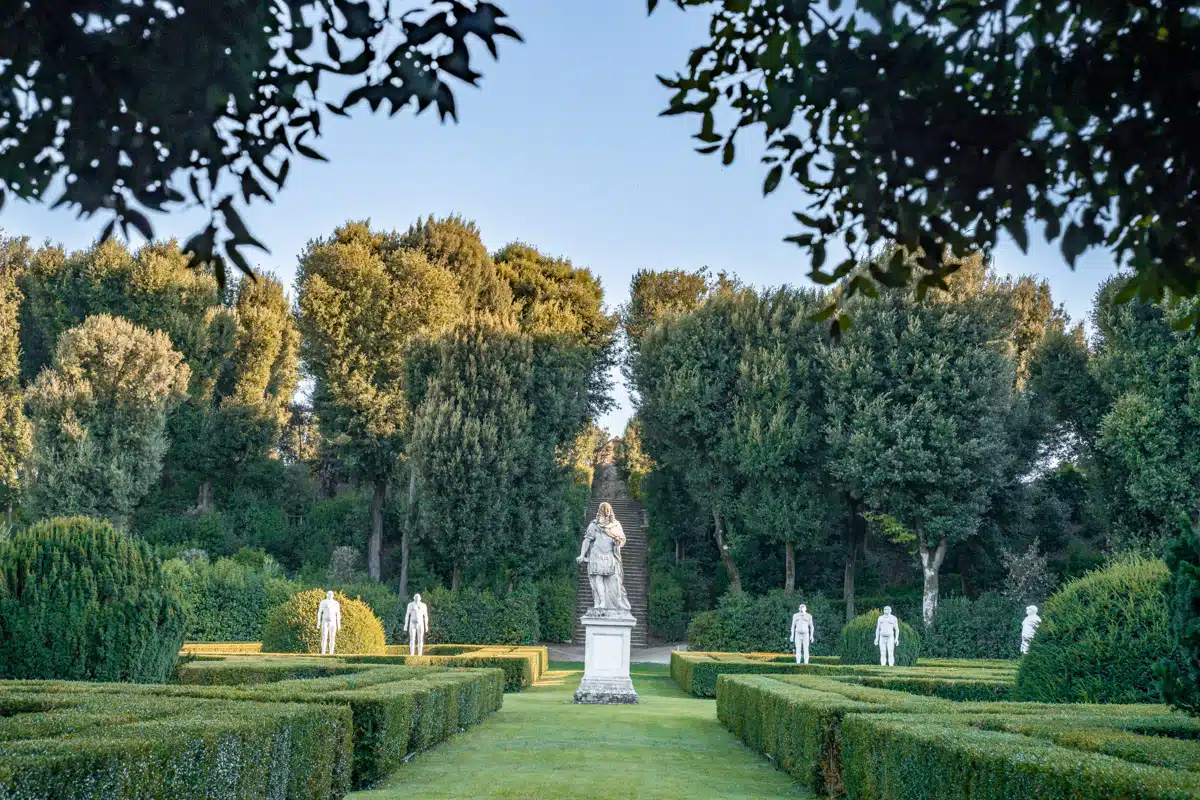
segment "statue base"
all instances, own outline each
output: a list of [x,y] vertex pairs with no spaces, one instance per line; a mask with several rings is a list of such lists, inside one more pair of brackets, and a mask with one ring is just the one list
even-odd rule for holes
[[637,621],[630,613],[593,609],[582,616],[581,621],[585,628],[585,669],[582,681],[574,696],[574,702],[578,704],[635,704],[639,702],[630,677],[630,654],[631,632]]

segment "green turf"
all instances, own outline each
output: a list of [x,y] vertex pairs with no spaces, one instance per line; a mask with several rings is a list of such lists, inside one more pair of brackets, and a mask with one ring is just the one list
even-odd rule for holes
[[352,800],[406,800],[413,798],[554,798],[558,800],[601,800],[630,798],[694,800],[698,798],[758,799],[812,797],[769,762],[743,745],[717,721],[713,701],[689,697],[670,679],[666,665],[633,665],[633,677],[641,702],[635,706],[577,706],[570,701],[583,673],[581,664],[552,662],[540,684],[522,694],[505,694],[503,709],[472,729],[412,759],[376,790],[351,794]]

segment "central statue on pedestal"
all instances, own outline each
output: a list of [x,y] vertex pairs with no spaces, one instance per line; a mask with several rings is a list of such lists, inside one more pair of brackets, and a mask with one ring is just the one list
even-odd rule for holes
[[623,570],[621,551],[626,542],[626,536],[610,504],[603,502],[598,505],[597,516],[587,527],[577,563],[586,565],[587,576],[593,597],[593,606],[580,618],[585,630],[585,664],[584,675],[574,697],[576,703],[599,704],[629,704],[639,702],[629,674],[631,631],[636,624],[623,583]]
[[623,567],[621,559],[621,550],[627,539],[609,503],[603,502],[599,505],[596,519],[591,522],[586,531],[577,563],[586,563],[588,577],[593,597],[593,609],[628,613],[631,609],[623,583]]

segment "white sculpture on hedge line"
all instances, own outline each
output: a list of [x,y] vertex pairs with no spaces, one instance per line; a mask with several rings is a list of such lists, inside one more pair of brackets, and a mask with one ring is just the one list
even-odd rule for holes
[[424,636],[430,625],[427,605],[422,602],[420,593],[416,593],[407,607],[403,623],[409,639],[409,655],[423,655]]
[[317,613],[317,625],[321,638],[321,654],[334,654],[336,646],[336,636],[341,626],[342,621],[340,603],[334,598],[334,591],[327,591],[325,599],[320,602]]
[[893,615],[890,606],[885,606],[882,615],[878,618],[875,633],[875,644],[880,648],[880,666],[895,666],[895,649],[899,642],[900,629],[897,618]]
[[1031,605],[1026,607],[1026,616],[1023,621],[1021,635],[1020,653],[1023,655],[1028,653],[1031,641],[1036,633],[1041,621],[1037,605]]
[[797,663],[809,664],[809,646],[815,638],[815,628],[813,618],[807,611],[806,604],[800,604],[798,613],[793,615],[789,641],[794,642],[794,646]]

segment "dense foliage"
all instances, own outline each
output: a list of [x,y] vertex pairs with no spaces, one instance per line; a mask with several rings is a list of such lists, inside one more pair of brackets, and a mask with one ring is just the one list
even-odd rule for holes
[[1040,611],[1042,622],[1020,667],[1017,683],[1018,699],[1042,702],[1070,703],[1074,702],[1115,703],[1159,702],[1160,695],[1152,670],[1159,661],[1179,662],[1179,649],[1172,632],[1163,590],[1169,572],[1161,561],[1129,557],[1068,584],[1051,597]]
[[285,185],[292,157],[325,160],[311,145],[329,114],[343,115],[365,103],[373,112],[386,107],[393,114],[412,103],[419,112],[434,104],[442,119],[455,116],[454,81],[476,86],[481,75],[472,68],[470,44],[483,43],[495,57],[498,37],[521,38],[504,23],[505,13],[492,3],[438,0],[408,9],[343,0],[289,0],[267,4],[237,0],[157,6],[102,0],[88,5],[85,14],[46,14],[40,6],[21,4],[0,11],[0,27],[14,44],[4,55],[9,65],[0,76],[0,95],[31,100],[0,105],[0,126],[11,132],[0,160],[0,205],[6,193],[28,200],[45,200],[52,188],[60,195],[54,204],[74,207],[87,217],[99,211],[113,215],[101,238],[107,238],[116,223],[152,239],[152,227],[144,212],[199,206],[210,210],[211,222],[184,246],[200,262],[212,263],[223,281],[225,256],[247,274],[246,247],[266,248],[249,233],[236,207],[260,197],[268,201]]
[[[921,654],[927,658],[982,659],[1010,659],[1019,656],[1020,634],[1026,603],[994,593],[986,593],[973,600],[961,596],[948,598],[939,604],[939,612],[934,625],[923,632]],[[1044,598],[1037,598],[1037,604],[1041,603]]]
[[20,377],[19,356],[18,317],[23,297],[19,284],[19,279],[28,260],[28,246],[24,241],[3,236],[0,232],[0,503],[8,509],[8,522],[11,522],[11,510],[20,489],[24,462],[31,445],[29,424],[24,414]]
[[[957,268],[952,255],[993,249],[1003,231],[1026,250],[1031,226],[1060,247],[1070,266],[1087,247],[1102,245],[1137,272],[1130,289],[1156,300],[1164,288],[1192,297],[1200,288],[1196,259],[1197,174],[1181,177],[1174,164],[1191,160],[1198,114],[1194,98],[1177,91],[1176,64],[1194,57],[1200,47],[1196,5],[1082,6],[987,0],[966,6],[941,0],[839,4],[759,0],[722,0],[711,13],[710,40],[693,50],[684,70],[661,81],[674,91],[666,114],[695,114],[701,153],[721,152],[724,165],[735,159],[735,136],[759,128],[767,145],[764,193],[773,192],[790,175],[812,202],[795,216],[805,231],[788,239],[808,251],[811,279],[822,285],[853,276],[841,299],[908,282],[913,267],[900,256],[868,274],[855,275],[857,263],[880,243],[897,242],[911,251],[923,248],[921,288],[936,288]],[[826,269],[828,253],[845,246],[846,259]],[[671,0],[680,8],[712,6],[708,0]]]
[[1179,536],[1172,542],[1165,555],[1165,563],[1170,573],[1165,592],[1172,634],[1180,647],[1176,659],[1164,659],[1154,667],[1160,690],[1166,702],[1195,714],[1200,712],[1200,534],[1195,526],[1188,523],[1183,525]]
[[[269,612],[263,625],[261,637],[263,653],[320,653],[321,636],[317,623],[318,604],[325,598],[325,591],[318,588],[295,593],[285,602]],[[336,652],[343,654],[378,654],[384,652],[386,642],[383,624],[366,603],[335,592],[335,599],[340,603],[342,624],[336,638]]]
[[108,523],[76,516],[42,521],[0,543],[0,677],[7,679],[46,679],[147,682],[163,682],[169,677],[184,637],[185,621],[179,598],[149,546],[113,529]]
[[152,333],[121,318],[98,314],[60,335],[51,367],[43,371],[27,392],[27,403],[34,426],[33,473],[29,504],[34,515],[85,514],[106,518],[124,525],[140,500],[152,489],[159,477],[167,446],[166,429],[168,410],[183,397],[190,371],[165,334]]
[[[422,599],[430,608],[431,626],[425,641],[431,644],[497,644],[520,645],[534,644],[542,639],[539,615],[539,601],[536,587],[523,584],[500,598],[488,590],[464,589],[456,591],[436,588],[422,595]],[[564,626],[560,619],[556,625],[561,631]]]
[[791,653],[796,648],[789,640],[792,617],[803,602],[814,621],[814,639],[810,648],[810,655],[830,655],[835,653],[836,636],[841,627],[839,610],[820,593],[788,595],[779,590],[759,596],[744,592],[723,595],[716,610],[695,615],[686,631],[689,650],[717,652],[756,652]]
[[[880,648],[875,642],[875,629],[882,611],[875,609],[857,617],[843,627],[837,641],[836,652],[842,664],[880,664]],[[900,638],[895,647],[895,665],[899,667],[915,665],[922,652],[922,639],[907,622],[899,620]]]

